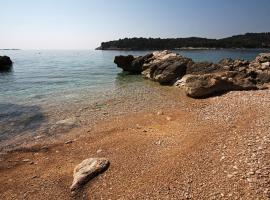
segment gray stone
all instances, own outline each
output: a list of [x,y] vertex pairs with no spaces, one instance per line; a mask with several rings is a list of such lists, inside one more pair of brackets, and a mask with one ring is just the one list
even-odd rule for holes
[[109,166],[109,160],[105,158],[90,158],[83,161],[78,165],[75,168],[73,178],[74,176],[73,182],[70,188],[71,190],[72,191],[80,189],[83,185],[93,178],[106,170]]

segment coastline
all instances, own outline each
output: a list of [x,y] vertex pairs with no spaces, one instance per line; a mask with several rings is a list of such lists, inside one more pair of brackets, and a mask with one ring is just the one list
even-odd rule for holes
[[235,50],[252,51],[260,50],[268,52],[270,52],[270,48],[217,48],[199,47],[185,47],[181,48],[165,49],[141,49],[123,48],[107,48],[103,49],[99,47],[94,50],[101,51],[160,51],[167,50],[171,51],[186,50],[195,50],[193,51],[200,50],[226,50],[230,51],[230,50],[234,51]]
[[[185,97],[183,94],[175,93],[170,96],[176,103],[181,98],[181,104],[176,104],[169,107],[162,108],[162,114],[157,114],[157,110],[139,112],[117,117],[113,117],[105,121],[101,121],[96,127],[91,130],[80,128],[72,130],[69,137],[47,144],[35,144],[34,146],[10,152],[6,154],[1,154],[0,181],[5,184],[0,189],[1,199],[17,198],[32,199],[76,199],[89,198],[93,199],[112,198],[136,199],[141,198],[190,198],[199,199],[208,198],[235,197],[248,199],[259,198],[263,199],[269,197],[267,180],[267,176],[261,176],[269,171],[266,164],[269,159],[269,113],[270,105],[268,100],[270,96],[269,90],[258,91],[230,92],[222,96],[201,100],[196,100]],[[111,162],[110,169],[87,184],[80,193],[75,196],[68,190],[72,180],[73,167],[84,159],[95,156],[108,157]]]

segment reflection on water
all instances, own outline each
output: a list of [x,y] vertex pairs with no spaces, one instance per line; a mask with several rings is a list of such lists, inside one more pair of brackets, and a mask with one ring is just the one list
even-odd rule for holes
[[115,85],[117,86],[121,86],[133,83],[140,82],[144,79],[139,75],[130,74],[125,72],[120,72],[122,73],[118,73],[115,79]]

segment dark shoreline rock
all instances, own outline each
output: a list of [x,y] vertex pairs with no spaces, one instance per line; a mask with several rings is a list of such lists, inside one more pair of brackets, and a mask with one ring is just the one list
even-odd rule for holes
[[144,77],[162,84],[170,85],[174,85],[185,90],[187,95],[193,98],[202,98],[230,91],[253,90],[264,88],[264,84],[270,83],[270,53],[266,53],[260,54],[251,62],[244,60],[234,60],[229,58],[223,59],[219,63],[201,62],[195,62],[191,59],[168,51],[163,51],[161,52],[154,52],[145,56],[141,56],[136,58],[132,56],[118,56],[114,59],[116,64],[125,71],[128,71],[132,73],[141,73]]
[[10,71],[12,67],[12,62],[10,58],[11,57],[5,56],[0,56],[0,72],[3,72]]

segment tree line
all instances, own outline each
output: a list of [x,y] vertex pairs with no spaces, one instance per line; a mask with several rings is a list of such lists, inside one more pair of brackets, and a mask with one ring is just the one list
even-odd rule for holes
[[164,39],[158,38],[129,38],[121,39],[113,41],[106,42],[102,42],[100,47],[96,49],[103,50],[112,50],[116,49],[125,50],[158,50],[171,49],[192,48],[270,48],[270,31],[265,33],[247,33],[243,35],[238,35],[221,39],[210,39],[197,37],[181,38],[168,38]]

